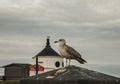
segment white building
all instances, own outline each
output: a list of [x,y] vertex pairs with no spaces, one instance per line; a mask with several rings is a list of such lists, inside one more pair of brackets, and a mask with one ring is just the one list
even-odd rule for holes
[[44,68],[44,72],[59,68],[63,66],[64,66],[63,59],[64,58],[61,58],[59,54],[54,50],[52,49],[50,45],[50,41],[49,36],[46,41],[47,41],[46,44],[45,48],[34,57],[32,58],[36,58],[38,56],[39,65],[43,66]]

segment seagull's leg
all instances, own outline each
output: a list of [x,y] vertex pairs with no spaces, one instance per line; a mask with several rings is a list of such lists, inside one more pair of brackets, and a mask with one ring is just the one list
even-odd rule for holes
[[66,67],[67,65],[67,58],[66,60]]
[[70,65],[71,59],[69,59],[69,67]]
[[66,59],[66,66],[68,66],[68,59]]

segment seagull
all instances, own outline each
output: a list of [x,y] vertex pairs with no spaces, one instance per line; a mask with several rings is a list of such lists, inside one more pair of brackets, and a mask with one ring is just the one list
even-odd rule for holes
[[66,58],[66,66],[67,64],[67,59],[69,59],[69,65],[70,67],[70,63],[71,59],[75,59],[76,60],[81,64],[87,63],[88,62],[84,60],[81,56],[81,54],[80,54],[73,48],[67,45],[66,46],[66,42],[65,39],[59,39],[58,41],[54,41],[54,43],[58,43],[59,44],[58,48],[59,54],[60,52],[61,57]]

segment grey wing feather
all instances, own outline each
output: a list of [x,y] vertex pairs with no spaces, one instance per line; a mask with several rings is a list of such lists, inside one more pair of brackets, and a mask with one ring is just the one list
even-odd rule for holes
[[67,45],[66,46],[66,50],[72,57],[72,59],[75,59],[82,64],[86,63],[88,62],[83,59],[82,58],[80,54],[74,49],[71,47]]
[[71,47],[67,45],[66,44],[66,49],[69,54],[76,57],[81,58],[81,56],[76,50]]

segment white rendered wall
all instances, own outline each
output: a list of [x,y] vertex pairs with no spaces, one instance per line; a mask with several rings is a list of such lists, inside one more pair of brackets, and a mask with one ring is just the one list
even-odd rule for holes
[[[63,67],[62,66],[63,58],[55,56],[40,56],[38,59],[38,60],[40,63],[39,64],[43,66],[45,68],[44,72],[45,72],[55,69]],[[55,64],[57,61],[60,62],[60,67],[56,67]]]

